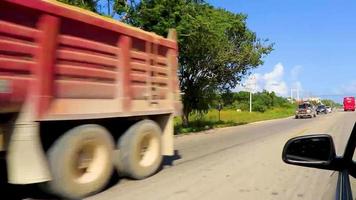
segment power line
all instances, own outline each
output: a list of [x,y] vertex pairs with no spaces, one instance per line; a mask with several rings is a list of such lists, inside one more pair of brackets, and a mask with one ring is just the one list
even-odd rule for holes
[[314,96],[326,97],[324,96],[337,97],[343,97],[352,96],[356,96],[356,92],[355,94],[319,94]]

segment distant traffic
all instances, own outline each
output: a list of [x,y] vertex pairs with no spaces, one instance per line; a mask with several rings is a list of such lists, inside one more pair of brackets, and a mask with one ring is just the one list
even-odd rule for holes
[[332,112],[333,108],[332,107],[321,104],[317,106],[309,102],[303,102],[298,105],[298,106],[295,113],[295,117],[296,119],[301,118],[312,118],[317,117],[317,115],[323,114],[327,114]]
[[[317,105],[316,105],[307,101],[306,101],[299,103],[296,109],[295,113],[295,117],[296,119],[301,118],[312,118],[317,117],[317,115],[330,113],[335,109],[332,107],[321,103]],[[343,108],[345,112],[348,111],[355,111],[355,97],[344,97],[343,104]]]

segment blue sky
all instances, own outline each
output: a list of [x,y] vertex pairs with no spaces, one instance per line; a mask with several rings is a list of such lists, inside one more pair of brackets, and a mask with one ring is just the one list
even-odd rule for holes
[[[248,15],[248,25],[251,30],[255,31],[260,38],[266,38],[275,43],[275,50],[265,58],[265,64],[252,72],[257,74],[257,86],[261,89],[266,89],[275,90],[285,96],[289,95],[291,87],[298,87],[303,91],[301,95],[327,95],[331,94],[350,95],[356,95],[356,1],[328,0],[288,0],[263,0],[207,0],[214,6],[223,8],[236,13],[244,13]],[[342,98],[335,98],[339,100]]]

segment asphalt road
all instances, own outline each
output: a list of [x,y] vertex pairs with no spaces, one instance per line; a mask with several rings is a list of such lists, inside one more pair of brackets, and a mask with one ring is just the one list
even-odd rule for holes
[[[327,192],[333,192],[337,178],[337,173],[314,169],[292,166],[283,163],[281,159],[282,148],[287,140],[292,137],[314,133],[328,133],[333,135],[336,146],[337,154],[342,154],[353,125],[356,121],[356,112],[336,112],[310,119],[298,119],[290,118],[261,122],[234,127],[212,130],[206,132],[176,137],[175,142],[176,155],[165,159],[163,169],[153,176],[145,180],[138,181],[123,179],[113,178],[110,188],[96,195],[86,199],[91,200],[163,200],[200,199],[204,200],[229,199],[254,200],[259,199],[270,200],[296,200],[305,199],[309,200],[326,199]],[[5,185],[3,182],[0,186],[1,200],[6,192],[14,199],[56,199],[40,192],[36,186],[21,186]],[[356,185],[356,181],[351,179],[352,183]]]
[[282,148],[287,140],[292,137],[314,133],[327,133],[333,135],[337,154],[342,154],[353,125],[356,121],[356,112],[336,112],[311,119],[298,119],[290,118],[257,123],[235,127],[226,128],[185,136],[175,137],[176,156],[166,159],[164,169],[155,175],[145,180],[137,181],[124,179],[101,193],[87,199],[92,200],[149,200],[200,199],[204,200],[211,199],[241,199],[245,200],[266,199],[279,199],[283,200],[304,199],[314,200],[319,199],[326,199],[325,194],[333,189],[337,174],[333,172],[293,166],[284,164],[281,159]]

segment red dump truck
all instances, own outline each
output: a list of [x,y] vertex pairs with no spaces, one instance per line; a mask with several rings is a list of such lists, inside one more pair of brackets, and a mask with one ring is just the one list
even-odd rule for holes
[[138,179],[142,179],[155,173],[159,167],[164,155],[173,155],[173,116],[179,112],[181,108],[179,87],[177,75],[177,56],[178,52],[175,31],[171,30],[166,38],[132,27],[120,22],[100,16],[94,13],[53,1],[29,0],[1,0],[0,6],[0,148],[4,153],[7,165],[8,182],[14,184],[25,184],[40,183],[41,187],[57,195],[67,198],[81,198],[99,191],[105,186],[112,175],[115,168],[120,175]]
[[344,111],[355,111],[355,97],[344,97],[343,103]]

